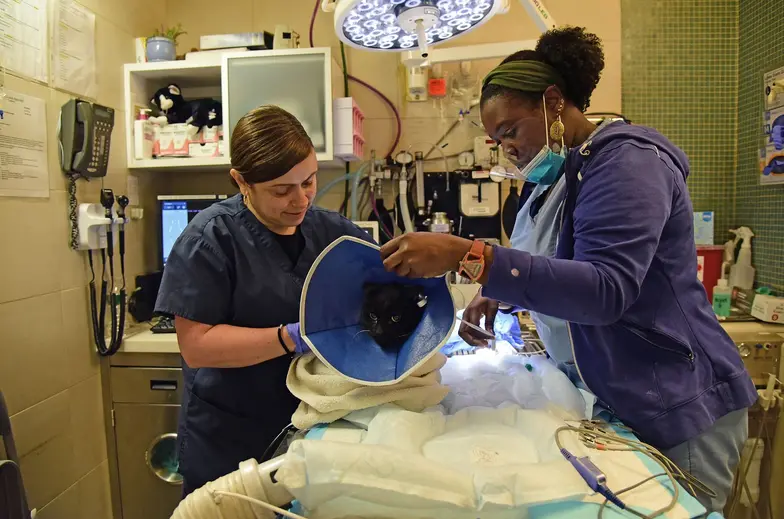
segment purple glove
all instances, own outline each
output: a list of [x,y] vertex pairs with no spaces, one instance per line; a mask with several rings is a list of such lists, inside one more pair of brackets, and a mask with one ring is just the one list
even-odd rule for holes
[[300,325],[297,321],[297,323],[291,323],[286,325],[286,330],[289,336],[295,345],[295,353],[300,354],[307,353],[311,351],[309,345],[302,339],[301,334]]

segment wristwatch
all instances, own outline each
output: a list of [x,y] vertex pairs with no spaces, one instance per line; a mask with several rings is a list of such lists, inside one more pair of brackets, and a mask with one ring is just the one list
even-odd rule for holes
[[476,282],[481,276],[484,270],[485,265],[484,250],[486,245],[483,241],[475,240],[470,249],[459,263],[459,267],[458,274],[468,278],[473,282]]

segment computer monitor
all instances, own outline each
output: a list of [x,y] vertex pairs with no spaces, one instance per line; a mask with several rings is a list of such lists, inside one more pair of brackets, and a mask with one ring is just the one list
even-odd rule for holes
[[164,267],[175,242],[188,224],[199,212],[216,202],[228,198],[228,195],[161,195],[157,197],[161,215],[160,239],[162,264]]

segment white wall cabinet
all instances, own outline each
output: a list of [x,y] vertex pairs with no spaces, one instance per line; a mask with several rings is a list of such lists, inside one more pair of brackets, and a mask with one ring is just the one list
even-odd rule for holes
[[124,71],[127,165],[128,169],[225,169],[231,164],[230,147],[225,145],[226,154],[221,157],[169,157],[135,161],[133,150],[133,123],[141,108],[150,108],[150,99],[157,90],[172,83],[178,84],[186,101],[206,97],[222,100],[224,139],[228,142],[231,131],[239,118],[250,110],[260,105],[271,104],[283,107],[299,119],[313,141],[319,163],[334,163],[332,106],[334,98],[342,93],[342,72],[340,66],[333,60],[330,48],[308,48],[219,54],[208,61],[179,61],[125,65]]

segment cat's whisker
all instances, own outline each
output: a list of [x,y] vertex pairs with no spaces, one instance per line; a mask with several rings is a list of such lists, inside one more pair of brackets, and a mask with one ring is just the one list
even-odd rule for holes
[[356,339],[359,335],[363,333],[368,333],[369,335],[370,331],[368,330],[361,330],[355,334],[352,339],[352,341]]

